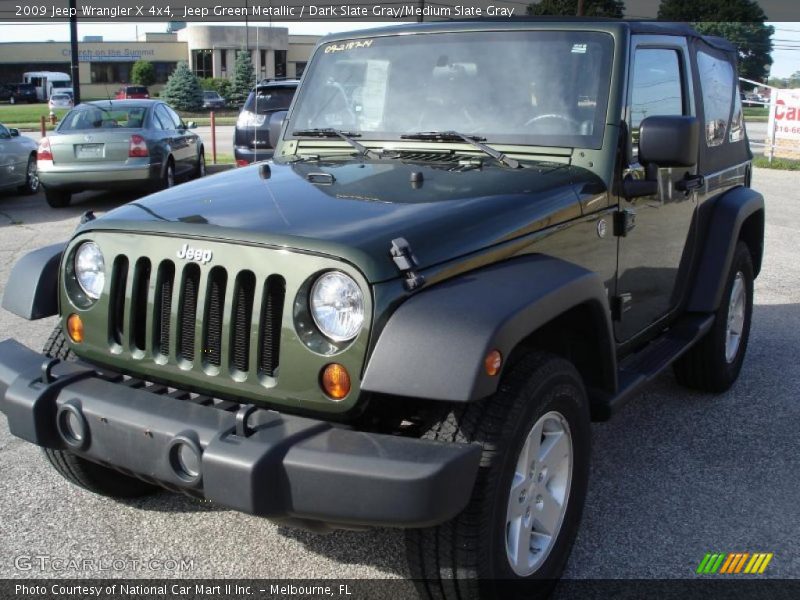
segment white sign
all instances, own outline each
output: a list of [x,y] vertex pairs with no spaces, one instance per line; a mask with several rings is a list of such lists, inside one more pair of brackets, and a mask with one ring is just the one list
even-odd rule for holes
[[772,89],[774,98],[770,106],[769,124],[768,133],[770,139],[775,139],[776,143],[782,140],[789,140],[800,141],[800,89]]

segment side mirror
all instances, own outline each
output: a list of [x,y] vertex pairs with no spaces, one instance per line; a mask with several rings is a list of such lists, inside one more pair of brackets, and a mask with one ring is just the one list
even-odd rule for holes
[[689,167],[697,164],[697,159],[699,147],[699,124],[696,117],[688,116],[653,116],[644,119],[640,124],[639,135],[639,162],[646,166],[653,164],[660,168],[679,167]]
[[9,128],[8,130],[11,137],[19,137],[20,135],[20,133],[18,129],[14,128]]
[[194,121],[190,121],[186,123],[186,128],[189,129],[196,129],[197,127],[197,123]]
[[269,140],[271,148],[276,148],[280,140],[281,132],[285,119],[289,111],[277,111],[272,114],[269,123]]
[[[626,179],[623,183],[623,194],[627,199],[658,194],[658,168],[690,167],[696,164],[699,150],[699,123],[696,117],[688,116],[651,116],[641,121],[639,129],[638,160],[645,168],[645,179]],[[698,175],[676,184],[676,188],[687,193],[689,190],[703,185],[703,177]]]

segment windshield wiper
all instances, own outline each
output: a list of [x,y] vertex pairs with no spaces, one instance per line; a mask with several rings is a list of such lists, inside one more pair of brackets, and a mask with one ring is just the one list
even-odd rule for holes
[[330,128],[312,128],[293,131],[293,135],[299,137],[319,137],[324,138],[339,137],[345,141],[358,151],[359,154],[371,158],[381,158],[381,155],[356,141],[353,137],[360,137],[361,134]]
[[401,139],[420,140],[447,141],[463,141],[482,151],[499,162],[514,169],[522,167],[519,161],[509,157],[502,153],[482,143],[486,139],[479,136],[470,136],[454,131],[427,131],[401,135]]

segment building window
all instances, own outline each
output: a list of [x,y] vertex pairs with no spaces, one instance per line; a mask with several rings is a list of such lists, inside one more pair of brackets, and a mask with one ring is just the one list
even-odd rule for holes
[[276,78],[285,78],[287,73],[286,71],[287,59],[287,50],[275,50],[275,74]]
[[223,74],[225,74],[227,70],[227,51],[226,49],[222,49],[221,51],[220,49],[220,58],[221,70]]
[[308,62],[296,62],[295,65],[296,78],[300,78],[302,75],[306,67],[307,63]]
[[155,70],[155,84],[162,84],[166,83],[169,77],[177,67],[177,62],[152,62]]
[[266,50],[262,49],[260,52],[260,62],[259,60],[260,70],[262,78],[265,77],[266,72],[267,54]]
[[134,63],[130,62],[90,62],[91,82],[96,84],[115,83],[130,83],[130,73]]
[[192,64],[194,74],[199,78],[209,78],[213,76],[213,55],[212,50],[192,50]]

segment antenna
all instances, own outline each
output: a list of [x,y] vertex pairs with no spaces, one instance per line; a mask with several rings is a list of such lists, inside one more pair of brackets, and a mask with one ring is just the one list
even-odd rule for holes
[[111,102],[111,98],[110,93],[107,86],[107,83],[104,83],[104,87],[106,91],[107,98],[109,103],[109,109],[110,109],[112,105]]

